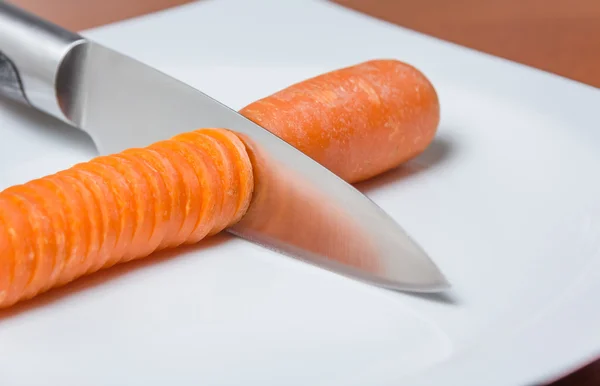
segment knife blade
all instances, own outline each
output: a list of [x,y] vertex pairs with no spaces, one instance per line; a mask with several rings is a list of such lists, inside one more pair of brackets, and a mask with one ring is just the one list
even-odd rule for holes
[[327,169],[266,129],[198,90],[141,62],[6,3],[0,3],[0,93],[29,105],[88,133],[101,154],[115,153],[128,148],[146,146],[184,132],[204,127],[228,128],[244,138],[252,154],[258,184],[248,212],[229,232],[259,245],[339,274],[382,287],[415,292],[434,292],[447,290],[449,283],[434,262],[400,225],[367,197]]

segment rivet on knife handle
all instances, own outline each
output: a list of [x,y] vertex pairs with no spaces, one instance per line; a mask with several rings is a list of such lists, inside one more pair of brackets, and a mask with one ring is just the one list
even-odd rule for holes
[[29,103],[25,95],[20,77],[15,66],[10,59],[0,52],[0,94],[23,103],[27,104]]
[[63,120],[68,121],[60,104],[60,93],[57,83],[60,77],[59,72],[66,56],[73,55],[73,48],[85,40],[80,36],[24,11],[5,2],[0,2],[0,94],[29,104],[38,109]]

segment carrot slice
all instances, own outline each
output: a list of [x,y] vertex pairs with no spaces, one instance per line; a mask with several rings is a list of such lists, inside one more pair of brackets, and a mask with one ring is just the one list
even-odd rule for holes
[[16,253],[17,247],[14,243],[12,235],[14,231],[14,224],[5,219],[6,215],[3,209],[3,203],[0,198],[0,305],[5,304],[12,304],[12,299],[15,298],[10,296],[13,292],[13,280],[16,266],[14,253]]
[[92,207],[88,207],[90,216],[95,214],[97,221],[94,225],[98,235],[99,246],[97,254],[87,254],[86,260],[81,268],[83,274],[91,273],[98,269],[108,259],[110,251],[115,247],[117,237],[113,223],[114,224],[118,215],[113,197],[102,178],[89,170],[85,170],[88,164],[85,163],[76,165],[70,169],[63,171],[64,175],[70,176],[83,182],[84,187],[80,192],[84,194],[89,193],[93,199]]
[[72,206],[78,203],[77,199],[71,195],[67,198],[55,182],[57,176],[51,176],[44,178],[35,180],[30,183],[39,193],[43,200],[47,213],[51,213],[54,236],[56,237],[56,247],[55,257],[56,261],[53,270],[45,284],[41,289],[42,293],[59,282],[64,273],[76,258],[78,245],[83,238],[87,237],[89,228],[78,223],[77,219],[74,219],[72,215],[73,210]]
[[[139,174],[149,188],[149,195],[145,198],[149,201],[144,204],[137,204],[138,212],[138,221],[148,225],[149,229],[140,230],[132,242],[132,245],[140,245],[139,255],[143,257],[154,251],[163,243],[170,225],[172,214],[172,199],[165,182],[167,177],[160,174],[160,167],[154,167],[160,163],[156,153],[143,149],[129,149],[121,153],[114,156],[118,158],[128,160]],[[135,250],[131,248],[126,258],[127,260],[135,258]],[[146,231],[150,234],[148,242],[145,249],[141,240],[145,239]],[[144,207],[145,213],[140,213],[141,207]]]
[[[12,272],[11,259],[4,258],[0,260],[0,304],[4,301],[8,295],[8,290],[9,292],[12,276]],[[8,232],[0,216],[0,256],[4,255],[8,255],[11,251],[11,247]]]
[[115,222],[110,226],[115,229],[116,240],[115,245],[106,256],[106,260],[102,261],[98,261],[98,266],[91,269],[98,269],[102,267],[113,265],[122,258],[126,251],[130,246],[138,224],[135,207],[136,207],[136,198],[130,186],[131,180],[131,175],[126,174],[114,157],[108,156],[94,158],[86,165],[88,170],[93,172],[102,178],[105,185],[112,194],[115,203],[113,215]]
[[12,249],[13,250],[1,258],[10,259],[10,265],[13,267],[12,282],[4,303],[10,305],[20,300],[30,279],[34,266],[33,238],[28,216],[17,204],[12,196],[8,194],[3,194],[0,198],[0,214],[6,227]]
[[228,170],[232,175],[232,186],[226,197],[235,202],[233,214],[227,217],[231,220],[225,226],[229,226],[238,221],[248,208],[254,187],[254,178],[252,164],[245,146],[241,139],[234,133],[225,129],[205,129],[197,131],[203,135],[211,137],[219,141],[226,148],[226,164],[229,165]]
[[97,209],[97,205],[93,195],[84,183],[76,178],[62,172],[44,179],[47,184],[55,187],[54,203],[64,210],[68,227],[65,235],[70,251],[66,258],[64,267],[55,285],[63,285],[84,274],[100,252],[101,242],[101,214]]
[[[39,211],[36,204],[22,197],[14,191],[22,186],[18,186],[8,192],[7,197],[9,202],[13,204],[23,217],[27,219],[25,229],[23,229],[23,234],[18,236],[29,239],[25,242],[29,245],[28,253],[20,256],[18,260],[21,260],[21,267],[23,267],[22,275],[24,280],[24,285],[20,290],[26,298],[30,294],[31,284],[34,280],[40,264],[40,252],[44,247],[44,237],[41,238],[37,235],[44,234],[39,231],[42,226],[39,224],[44,221],[43,216]],[[19,276],[18,271],[15,280]]]
[[178,191],[181,196],[181,204],[180,208],[183,221],[181,226],[177,232],[171,235],[170,246],[176,246],[184,243],[192,232],[201,214],[202,204],[201,199],[205,199],[203,192],[200,188],[200,183],[197,175],[194,170],[197,162],[190,150],[185,143],[168,140],[155,143],[149,146],[163,156],[175,169],[180,180],[181,187]]
[[164,228],[164,236],[161,244],[159,244],[158,249],[162,249],[172,245],[172,241],[180,231],[184,222],[182,206],[186,204],[183,203],[182,193],[185,189],[184,184],[179,174],[168,158],[158,151],[150,148],[146,148],[136,154],[145,160],[150,163],[160,174],[165,185],[169,197],[168,206],[170,208],[168,220],[157,225]]
[[57,247],[56,236],[61,230],[55,228],[54,224],[58,224],[58,220],[48,212],[43,199],[38,192],[34,189],[32,184],[19,185],[8,188],[5,192],[18,200],[21,208],[27,212],[27,216],[32,233],[30,236],[33,243],[33,265],[29,281],[23,293],[23,298],[29,298],[37,294],[46,283],[48,277],[52,276],[56,264],[57,252]]
[[[49,224],[52,229],[49,232],[47,237],[52,241],[55,247],[53,251],[54,264],[45,285],[40,288],[40,292],[44,292],[57,282],[67,263],[67,261],[72,255],[70,249],[72,244],[69,238],[68,231],[69,227],[66,218],[66,212],[67,208],[64,206],[57,206],[55,202],[50,198],[56,195],[56,187],[47,182],[51,179],[48,178],[44,179],[36,179],[27,184],[33,190],[35,190],[38,199],[44,211],[49,217]],[[81,232],[81,228],[78,228],[78,232]]]
[[[225,150],[219,142],[209,137],[204,136],[198,131],[187,133],[173,137],[174,141],[185,143],[191,148],[196,148],[197,156],[201,158],[203,162],[195,168],[202,185],[201,192],[202,208],[202,214],[198,220],[196,233],[187,241],[192,243],[196,240],[216,233],[225,227],[234,209],[226,199],[232,184],[232,177],[229,170],[230,166],[226,161],[226,157]],[[222,193],[216,196],[215,193]],[[203,225],[199,229],[198,225]]]
[[[123,258],[126,261],[151,252],[156,247],[157,243],[153,247],[149,245],[155,227],[157,214],[154,213],[155,198],[152,192],[152,187],[149,183],[146,173],[144,164],[139,163],[121,155],[115,155],[106,158],[103,162],[111,166],[121,174],[127,182],[131,195],[128,199],[131,213],[129,223],[132,229]],[[115,256],[113,260],[109,261],[108,266],[112,265],[118,262],[120,257]]]

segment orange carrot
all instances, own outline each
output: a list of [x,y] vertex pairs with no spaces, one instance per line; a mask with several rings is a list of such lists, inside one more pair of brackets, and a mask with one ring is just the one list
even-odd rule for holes
[[323,74],[288,87],[267,97],[252,103],[240,110],[241,114],[272,132],[317,161],[348,182],[353,183],[367,179],[398,166],[421,153],[430,143],[436,133],[440,117],[439,101],[434,87],[420,71],[409,65],[396,60],[373,60]]
[[130,149],[118,154],[98,157],[52,175],[7,188],[0,195],[0,308],[6,307],[89,273],[129,260],[144,257],[158,249],[198,241],[208,235],[216,233],[238,221],[248,209],[254,184],[252,166],[243,142],[235,135],[223,129],[206,129],[184,134],[154,144],[142,149]]
[[[127,261],[144,257],[157,250],[197,242],[239,222],[247,224],[273,238],[319,254],[328,253],[344,264],[374,271],[382,269],[368,240],[361,239],[360,225],[345,220],[346,213],[317,192],[308,191],[298,177],[272,163],[251,144],[251,140],[224,129],[201,129],[141,148],[129,149],[117,154],[99,157],[48,176],[0,191],[0,308],[6,307],[93,272]],[[284,139],[350,183],[361,181],[397,166],[421,153],[433,139],[439,122],[439,103],[433,86],[417,69],[395,60],[375,60],[338,70],[298,83],[245,107],[241,113]]]

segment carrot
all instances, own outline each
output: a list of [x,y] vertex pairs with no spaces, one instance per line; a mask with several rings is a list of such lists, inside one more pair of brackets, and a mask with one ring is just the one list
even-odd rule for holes
[[118,154],[98,157],[54,174],[5,189],[0,194],[0,307],[4,308],[87,274],[125,261],[144,257],[159,249],[198,241],[208,235],[216,233],[238,221],[248,209],[254,185],[252,166],[244,144],[237,136],[223,129],[207,129],[185,134],[138,149],[130,149]]
[[307,79],[250,104],[240,110],[241,114],[272,132],[317,161],[348,182],[353,183],[362,181],[398,166],[420,154],[430,143],[435,136],[440,118],[440,108],[436,91],[428,79],[416,68],[396,60],[372,60]]
[[[225,129],[215,128],[184,133],[144,148],[129,149],[117,154],[99,157],[51,175],[0,191],[0,308],[6,307],[93,272],[124,262],[145,257],[157,250],[196,242],[238,223],[260,232],[262,236],[319,254],[325,254],[342,264],[375,272],[382,269],[370,241],[363,238],[360,225],[349,220],[347,213],[317,191],[310,190],[294,173],[271,162],[250,139]],[[439,103],[433,86],[416,68],[395,60],[374,60],[321,75],[298,83],[243,108],[240,113],[274,133],[351,183],[367,179],[397,166],[421,153],[434,138],[439,120]]]

